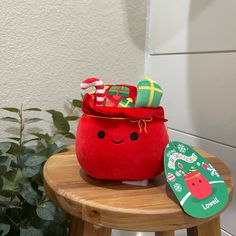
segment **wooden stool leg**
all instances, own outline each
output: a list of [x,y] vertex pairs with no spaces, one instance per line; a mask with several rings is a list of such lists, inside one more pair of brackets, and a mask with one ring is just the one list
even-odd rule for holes
[[72,217],[69,231],[69,235],[72,236],[83,236],[84,226],[84,221],[82,219],[74,217]]
[[175,232],[173,231],[164,231],[162,232],[157,232],[156,231],[155,236],[175,236]]
[[69,236],[111,236],[112,229],[110,229],[94,225],[87,222],[85,222],[81,219],[80,218],[72,217],[72,219],[69,232]]
[[217,217],[212,220],[206,223],[187,229],[187,235],[190,236],[204,236],[208,235],[221,236],[220,221],[220,217]]
[[102,227],[91,224],[87,222],[85,222],[84,225],[84,232],[83,236],[111,236],[112,229]]

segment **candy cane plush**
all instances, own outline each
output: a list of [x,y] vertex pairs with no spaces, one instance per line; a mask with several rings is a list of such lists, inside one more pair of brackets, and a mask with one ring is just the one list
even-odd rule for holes
[[81,89],[86,89],[90,87],[95,87],[96,91],[95,90],[95,95],[96,103],[94,103],[98,106],[102,106],[104,102],[104,98],[105,92],[104,85],[103,81],[98,78],[86,78],[81,84]]

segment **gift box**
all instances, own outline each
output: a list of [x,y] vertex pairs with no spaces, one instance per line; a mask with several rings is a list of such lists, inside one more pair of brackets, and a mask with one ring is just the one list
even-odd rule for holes
[[129,97],[130,94],[129,87],[121,85],[113,85],[115,86],[111,86],[108,91],[108,95],[117,95],[123,97]]
[[144,80],[142,80],[139,82],[137,87],[138,91],[136,102],[136,107],[158,107],[160,103],[161,98],[163,93],[163,91],[159,85],[154,81],[148,77],[145,77]]

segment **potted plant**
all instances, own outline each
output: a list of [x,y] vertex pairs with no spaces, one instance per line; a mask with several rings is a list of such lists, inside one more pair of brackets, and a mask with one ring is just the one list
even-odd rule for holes
[[[58,111],[52,109],[44,111],[39,108],[24,108],[22,105],[20,108],[6,107],[0,108],[10,114],[0,118],[1,122],[9,122],[2,124],[3,127],[13,128],[18,131],[16,135],[8,137],[0,142],[0,235],[16,235],[27,236],[56,235],[58,236],[67,235],[69,219],[65,212],[53,204],[48,198],[45,192],[43,184],[43,167],[46,160],[55,153],[65,150],[69,143],[68,139],[74,139],[75,136],[71,130],[71,121],[77,120],[79,116],[77,111],[81,106],[81,100],[71,100],[70,105],[69,114],[65,115]],[[46,122],[49,129],[53,128],[51,132],[41,132],[32,131],[31,126],[38,124],[37,128],[42,128],[38,125],[45,119],[39,118],[41,114],[47,112],[52,119],[50,123]]]

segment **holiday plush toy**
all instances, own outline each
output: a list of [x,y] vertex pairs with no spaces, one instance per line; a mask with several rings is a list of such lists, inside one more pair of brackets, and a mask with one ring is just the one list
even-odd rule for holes
[[84,80],[81,84],[81,89],[86,89],[90,87],[96,87],[95,91],[91,93],[86,93],[83,99],[82,109],[83,113],[79,121],[76,137],[76,154],[81,167],[90,175],[98,179],[126,181],[141,180],[152,178],[159,174],[163,171],[163,166],[164,150],[169,141],[167,131],[165,125],[164,109],[159,104],[163,91],[157,83],[146,76],[144,80],[140,81],[137,87],[130,85],[123,84],[119,85],[104,85],[102,81],[96,78],[91,78]]

